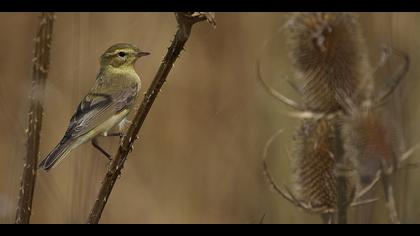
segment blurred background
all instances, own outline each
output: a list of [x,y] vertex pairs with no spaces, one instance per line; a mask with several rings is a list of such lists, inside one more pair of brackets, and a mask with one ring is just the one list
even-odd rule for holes
[[[266,140],[278,129],[284,129],[283,134],[275,142],[268,155],[270,168],[278,184],[291,183],[289,154],[292,150],[292,136],[299,122],[285,115],[289,108],[272,99],[262,88],[256,78],[255,63],[261,54],[263,75],[273,86],[291,97],[296,96],[284,80],[293,77],[284,36],[279,31],[287,19],[286,13],[216,13],[217,29],[201,22],[195,26],[184,51],[172,70],[147,119],[111,195],[100,223],[257,223],[264,214],[264,223],[321,223],[319,216],[308,214],[296,208],[270,190],[262,174],[261,153]],[[78,103],[93,84],[99,68],[98,57],[112,44],[123,42],[132,43],[153,54],[140,60],[135,66],[143,81],[142,92],[146,91],[176,31],[176,22],[173,13],[57,13],[54,28],[50,72],[47,82],[43,125],[41,135],[40,160],[59,142]],[[0,71],[0,209],[0,223],[13,223],[25,149],[25,132],[27,120],[28,98],[30,93],[33,41],[39,22],[38,13],[0,13],[0,20]],[[107,168],[107,160],[88,143],[76,150],[56,168],[47,173],[39,171],[34,197],[32,223],[85,223]],[[418,62],[420,54],[420,32],[418,28],[420,13],[360,13],[360,21],[373,65],[378,60],[381,45],[385,43],[410,54],[412,64],[408,76],[393,98],[395,119],[399,121],[403,145],[409,147],[420,140],[420,126],[416,122],[420,116],[419,98],[420,86]],[[395,182],[398,208],[403,223],[420,223],[420,187],[416,180],[420,178],[420,168],[400,171]],[[387,223],[388,219],[384,206],[382,190],[378,188],[376,195],[381,199],[374,204],[369,223]],[[118,146],[118,138],[101,138],[99,143],[114,153]],[[358,223],[358,209],[351,209],[351,223]],[[392,72],[395,66],[391,62],[381,70],[385,74]],[[272,37],[276,38],[261,53],[263,42]],[[410,160],[419,160],[419,151]]]

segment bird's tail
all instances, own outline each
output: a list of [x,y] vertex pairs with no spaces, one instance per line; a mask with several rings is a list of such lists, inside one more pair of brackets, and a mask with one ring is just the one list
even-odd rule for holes
[[52,168],[68,155],[73,148],[73,144],[74,142],[70,139],[66,137],[64,137],[60,142],[48,155],[39,165],[39,168],[43,168],[42,169],[47,171]]

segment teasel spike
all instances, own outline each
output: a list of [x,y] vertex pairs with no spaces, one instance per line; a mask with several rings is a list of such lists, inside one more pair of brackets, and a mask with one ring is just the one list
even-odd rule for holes
[[[305,107],[311,111],[320,112],[334,112],[338,110],[348,109],[347,105],[343,99],[347,97],[352,98],[354,92],[358,90],[358,86],[364,81],[368,80],[367,76],[370,69],[367,62],[367,54],[363,39],[359,27],[357,16],[351,13],[294,13],[284,26],[287,36],[287,41],[291,48],[291,58],[298,77],[304,84],[302,88]],[[345,93],[340,95],[339,92]]]

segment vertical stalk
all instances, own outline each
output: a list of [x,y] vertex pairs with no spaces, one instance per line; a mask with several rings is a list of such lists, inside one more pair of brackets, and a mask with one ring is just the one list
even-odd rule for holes
[[[334,155],[336,159],[336,182],[337,204],[337,211],[335,219],[335,223],[340,224],[348,224],[348,209],[352,198],[350,193],[351,189],[349,189],[349,181],[348,170],[350,166],[349,161],[345,159],[344,153],[342,136],[341,127],[336,123],[340,122],[334,122],[335,129],[335,139],[333,140],[334,144]],[[337,117],[333,118],[337,120]]]
[[42,125],[44,92],[46,80],[48,75],[50,60],[50,51],[52,38],[54,18],[54,13],[49,13],[43,12],[40,17],[40,23],[38,31],[35,38],[35,45],[32,72],[32,85],[30,98],[30,105],[28,115],[28,127],[26,131],[27,136],[26,147],[26,153],[20,187],[18,203],[15,221],[16,224],[28,224],[30,220],[35,183],[40,139],[40,133]]

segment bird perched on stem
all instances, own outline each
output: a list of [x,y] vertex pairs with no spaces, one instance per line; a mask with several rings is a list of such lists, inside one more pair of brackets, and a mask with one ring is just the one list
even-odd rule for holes
[[[145,52],[130,44],[121,43],[114,45],[105,51],[100,58],[100,69],[93,87],[80,103],[76,111],[70,121],[68,128],[60,142],[39,165],[41,169],[48,170],[55,166],[73,150],[82,144],[91,141],[92,145],[100,151],[111,161],[111,156],[103,149],[98,145],[97,136],[122,136],[122,125],[126,122],[125,118],[133,107],[141,85],[140,79],[134,68],[134,64],[140,57],[149,55],[149,53]],[[112,134],[108,134],[108,131],[118,124],[120,133]]]

